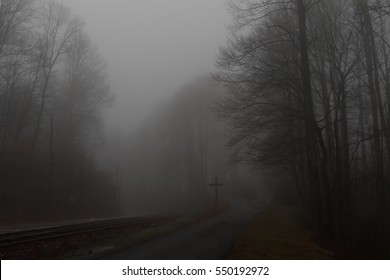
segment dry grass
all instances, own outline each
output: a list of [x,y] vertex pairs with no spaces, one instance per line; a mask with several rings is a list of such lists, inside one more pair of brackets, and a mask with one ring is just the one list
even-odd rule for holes
[[271,207],[260,213],[255,217],[247,228],[241,235],[239,239],[235,244],[226,259],[242,259],[246,260],[261,259],[280,260],[291,259],[295,260],[328,259],[333,259],[332,253],[322,248],[314,242],[309,231],[304,227],[302,222],[297,218],[299,217],[297,209],[290,207],[277,206]]

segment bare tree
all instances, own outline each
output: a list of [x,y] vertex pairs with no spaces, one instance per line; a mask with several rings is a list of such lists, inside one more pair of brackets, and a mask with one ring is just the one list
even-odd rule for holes
[[52,0],[44,2],[38,22],[38,46],[40,54],[39,56],[42,57],[42,63],[41,68],[43,79],[43,83],[40,95],[40,104],[34,133],[32,143],[32,147],[34,148],[38,139],[42,123],[42,119],[46,104],[48,87],[54,71],[57,64],[62,55],[66,53],[67,49],[67,45],[72,35],[80,29],[81,23],[78,18],[73,17],[69,9]]
[[385,236],[387,211],[385,206],[388,199],[386,189],[389,180],[384,172],[388,165],[390,142],[388,109],[389,87],[389,19],[385,10],[389,7],[381,1],[352,0],[348,1],[253,1],[247,0],[231,6],[236,20],[228,46],[221,49],[218,65],[220,70],[215,77],[229,89],[229,94],[220,105],[221,115],[230,121],[234,134],[231,142],[238,160],[251,163],[281,166],[291,171],[305,210],[310,213],[311,223],[317,232],[344,244],[348,249],[357,237],[350,232],[364,222],[355,217],[359,201],[356,194],[365,186],[373,186],[376,193],[376,218]]

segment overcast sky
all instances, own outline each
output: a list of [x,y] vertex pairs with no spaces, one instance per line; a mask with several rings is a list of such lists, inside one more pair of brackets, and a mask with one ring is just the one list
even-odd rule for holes
[[85,21],[87,32],[99,50],[100,54],[106,62],[109,73],[109,81],[112,93],[117,97],[113,108],[109,112],[109,131],[121,129],[130,131],[137,127],[157,102],[165,96],[173,93],[181,86],[200,75],[213,70],[213,64],[219,47],[225,43],[230,18],[226,8],[226,0],[58,0],[70,8]]

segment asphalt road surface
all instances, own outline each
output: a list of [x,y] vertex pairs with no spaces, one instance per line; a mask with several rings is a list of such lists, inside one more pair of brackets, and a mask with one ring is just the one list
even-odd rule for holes
[[202,259],[215,260],[224,259],[239,236],[243,228],[248,224],[255,214],[262,210],[260,201],[249,201],[236,200],[224,212],[219,215],[175,231],[169,234],[158,237],[146,242],[112,254],[101,258],[107,260],[155,260],[159,259],[176,260],[191,260]]

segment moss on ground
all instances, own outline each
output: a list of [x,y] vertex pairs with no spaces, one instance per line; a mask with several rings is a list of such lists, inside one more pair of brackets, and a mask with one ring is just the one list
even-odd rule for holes
[[312,234],[304,227],[303,223],[299,218],[299,212],[296,208],[283,206],[273,206],[256,215],[248,227],[244,230],[228,255],[226,259],[252,260],[257,259],[276,260],[294,259],[292,260],[333,259],[333,254],[322,248],[311,239]]

